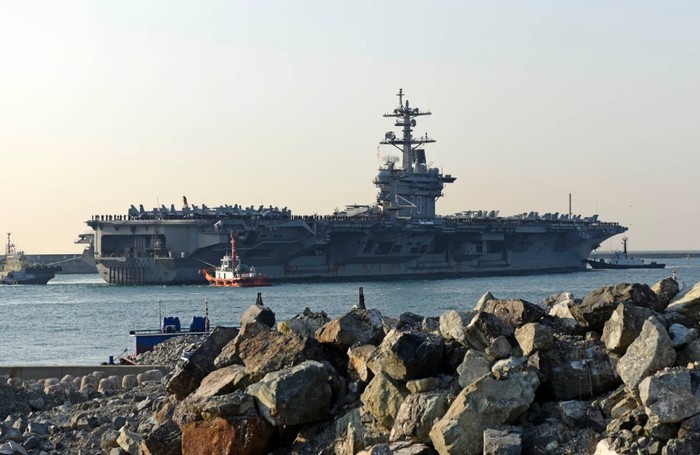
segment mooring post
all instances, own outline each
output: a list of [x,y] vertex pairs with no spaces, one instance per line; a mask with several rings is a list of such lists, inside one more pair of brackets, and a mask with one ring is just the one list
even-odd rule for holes
[[256,305],[263,306],[264,306],[262,297],[262,293],[258,292],[260,293],[257,293]]
[[358,308],[362,309],[366,309],[365,300],[364,298],[363,287],[359,287],[359,297]]

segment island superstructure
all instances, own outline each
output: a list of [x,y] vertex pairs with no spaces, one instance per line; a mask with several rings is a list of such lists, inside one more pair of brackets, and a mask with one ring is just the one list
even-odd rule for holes
[[126,215],[96,215],[86,222],[94,231],[94,252],[97,269],[107,282],[118,284],[171,284],[204,282],[199,269],[216,264],[227,251],[230,235],[236,235],[236,250],[242,261],[279,281],[350,280],[506,275],[571,272],[585,269],[588,255],[605,240],[627,229],[617,223],[599,221],[597,215],[586,217],[570,214],[530,212],[508,217],[499,216],[497,211],[471,210],[448,216],[436,215],[436,200],[442,196],[445,185],[457,179],[428,165],[424,146],[435,141],[427,136],[414,137],[417,118],[432,113],[411,106],[400,89],[398,106],[383,117],[393,118],[401,133],[387,132],[380,144],[400,151],[400,157],[387,156],[373,181],[379,190],[375,204],[349,206],[328,216],[296,216],[288,208],[227,206],[213,207],[188,205],[185,197],[181,209],[162,207],[147,211],[132,205]]

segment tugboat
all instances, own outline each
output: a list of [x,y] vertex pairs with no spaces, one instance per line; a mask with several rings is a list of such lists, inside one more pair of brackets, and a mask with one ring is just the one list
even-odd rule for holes
[[57,272],[61,271],[61,267],[57,266],[34,264],[36,265],[30,265],[22,251],[17,251],[15,246],[11,241],[11,233],[7,233],[7,243],[5,251],[5,257],[0,266],[0,284],[45,284],[54,277]]
[[627,250],[628,237],[623,237],[622,240],[623,248],[623,252],[616,251],[611,259],[602,259],[594,260],[588,259],[584,261],[594,269],[635,269],[658,268],[665,268],[665,263],[658,263],[654,261],[647,263],[642,259],[630,257]]
[[220,266],[212,269],[203,268],[200,272],[204,277],[212,286],[225,287],[244,287],[267,286],[271,285],[271,279],[268,275],[256,271],[255,267],[249,267],[241,263],[236,254],[235,244],[236,238],[235,234],[230,234],[231,250],[231,255],[227,254],[222,257]]

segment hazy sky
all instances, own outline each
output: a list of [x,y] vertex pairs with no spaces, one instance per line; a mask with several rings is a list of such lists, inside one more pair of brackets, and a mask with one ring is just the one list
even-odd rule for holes
[[[66,253],[82,251],[73,241],[89,228],[83,223],[93,214],[125,214],[130,204],[181,206],[184,194],[190,203],[287,206],[295,214],[327,214],[350,203],[374,203],[378,143],[394,125],[380,115],[397,106],[396,92],[402,87],[412,105],[433,111],[433,116],[420,118],[416,133],[428,133],[438,141],[426,150],[430,163],[457,177],[437,203],[440,215],[471,209],[499,210],[502,215],[533,211],[566,212],[571,191],[574,212],[628,225],[631,249],[698,249],[700,144],[700,2],[617,1],[350,1],[196,1],[47,2],[0,0],[0,150],[3,190],[0,232],[12,232],[16,245],[29,253]],[[621,235],[603,244],[603,250],[619,247]]]

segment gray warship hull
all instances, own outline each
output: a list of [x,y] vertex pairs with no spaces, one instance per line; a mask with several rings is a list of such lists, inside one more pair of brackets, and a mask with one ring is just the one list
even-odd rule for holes
[[598,221],[597,216],[583,217],[569,213],[539,214],[531,212],[509,217],[499,217],[496,211],[467,211],[449,216],[436,216],[436,202],[445,186],[457,178],[430,167],[424,146],[436,141],[426,135],[418,137],[413,134],[418,118],[432,113],[411,106],[399,89],[399,105],[383,117],[392,118],[401,133],[387,132],[380,144],[400,152],[400,156],[388,155],[373,182],[379,189],[375,204],[350,206],[329,216],[294,216],[286,208],[223,206],[214,208],[190,206],[184,196],[182,209],[160,207],[149,211],[131,206],[127,215],[94,216],[86,223],[95,231],[92,237],[96,268],[107,282],[121,284],[171,284],[205,282],[199,270],[216,265],[228,251],[230,236],[235,235],[237,253],[242,262],[270,276],[276,281],[351,280],[446,277],[571,272],[585,269],[588,255],[606,239],[627,229],[617,224]]
[[100,252],[96,260],[97,269],[106,282],[120,284],[163,284],[204,283],[199,270],[217,263],[229,247],[229,232],[237,233],[237,249],[242,261],[263,271],[277,281],[350,280],[447,277],[571,272],[585,269],[587,256],[603,241],[625,229],[614,223],[559,221],[533,222],[502,219],[486,220],[437,220],[433,222],[403,223],[369,220],[344,220],[333,217],[328,219],[296,219],[267,221],[260,219],[164,220],[142,221],[93,221],[96,250]]

